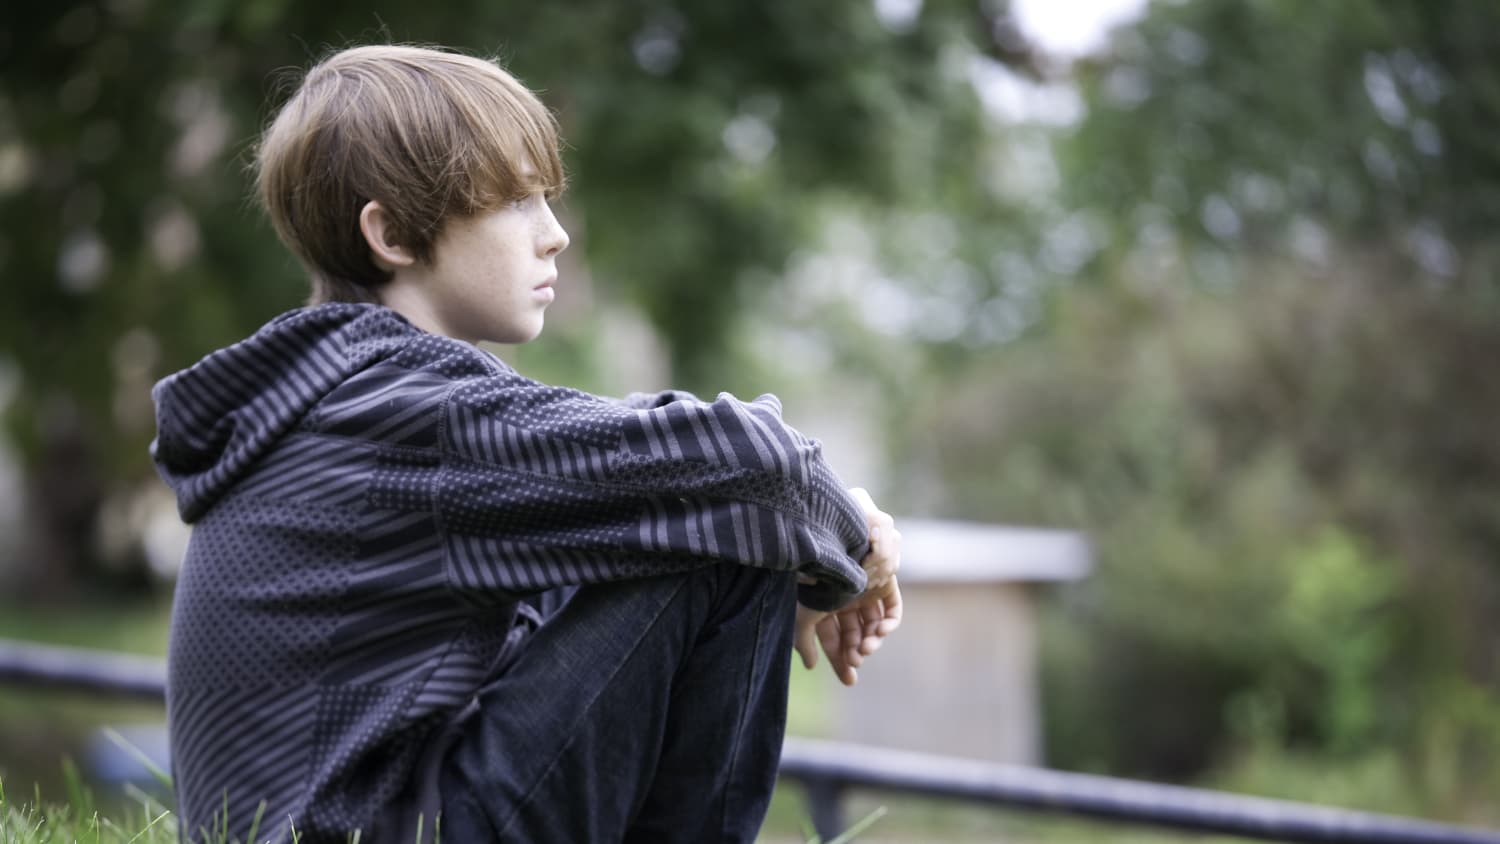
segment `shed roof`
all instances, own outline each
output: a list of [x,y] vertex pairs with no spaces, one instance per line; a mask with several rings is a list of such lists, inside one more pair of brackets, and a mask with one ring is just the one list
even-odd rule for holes
[[895,523],[903,538],[900,577],[904,582],[1056,582],[1078,580],[1089,573],[1093,563],[1092,546],[1083,534],[1064,530],[1018,527],[949,520],[898,518]]

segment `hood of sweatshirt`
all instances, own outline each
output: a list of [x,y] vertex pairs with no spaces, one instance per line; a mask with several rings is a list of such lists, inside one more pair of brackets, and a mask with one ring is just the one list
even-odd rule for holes
[[221,497],[318,402],[353,373],[398,350],[416,329],[392,311],[373,305],[335,304],[285,313],[243,341],[211,354],[196,364],[157,383],[152,393],[156,409],[157,435],[150,448],[158,472],[176,494],[179,513],[186,523],[196,521]]

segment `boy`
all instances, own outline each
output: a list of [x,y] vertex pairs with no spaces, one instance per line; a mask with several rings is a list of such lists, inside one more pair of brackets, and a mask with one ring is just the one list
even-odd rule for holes
[[776,399],[699,401],[681,392],[607,400],[526,380],[474,342],[525,343],[539,334],[567,237],[546,203],[563,185],[553,118],[530,92],[493,63],[435,50],[381,45],[344,50],[313,67],[265,133],[257,151],[258,193],[278,233],[313,277],[312,306],[280,316],[249,338],[158,384],[155,460],[195,531],[176,591],[169,655],[168,713],[181,823],[186,838],[226,824],[232,836],[303,840],[412,841],[429,836],[438,813],[446,841],[753,840],[773,786],[784,725],[789,646],[811,667],[819,642],[843,681],[899,622],[899,533],[864,494],[842,490],[814,443],[781,423]]

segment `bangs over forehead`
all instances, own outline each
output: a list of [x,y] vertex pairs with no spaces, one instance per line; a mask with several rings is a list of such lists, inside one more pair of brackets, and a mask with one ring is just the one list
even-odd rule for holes
[[[491,209],[539,190],[553,198],[564,189],[565,177],[559,154],[559,139],[555,118],[533,93],[493,63],[460,55],[448,56],[461,64],[471,64],[478,73],[474,76],[436,77],[449,90],[445,105],[454,110],[453,120],[436,120],[439,136],[452,157],[446,164],[447,172],[462,176],[457,181],[456,210],[465,213]],[[443,131],[444,123],[453,128],[451,134]]]

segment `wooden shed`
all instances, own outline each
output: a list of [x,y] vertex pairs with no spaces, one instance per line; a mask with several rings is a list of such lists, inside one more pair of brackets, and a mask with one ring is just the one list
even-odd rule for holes
[[1082,579],[1093,567],[1090,544],[1076,532],[999,526],[965,522],[897,518],[903,538],[901,578],[904,608],[904,624],[865,665],[855,688],[835,691],[836,737],[861,743],[1020,764],[1041,764],[1041,707],[1037,659],[1037,602],[1041,585]]

